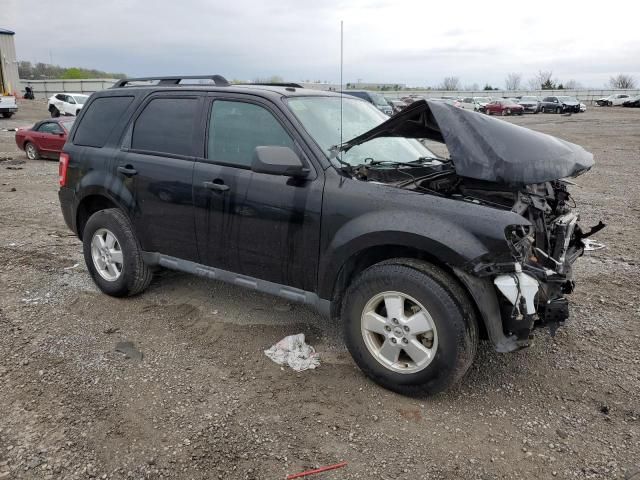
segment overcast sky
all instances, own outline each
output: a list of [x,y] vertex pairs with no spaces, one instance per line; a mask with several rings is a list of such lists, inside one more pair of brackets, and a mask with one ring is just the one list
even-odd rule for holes
[[316,80],[339,81],[340,19],[345,21],[345,58],[344,81],[399,82],[414,86],[436,86],[446,76],[459,76],[462,85],[491,83],[502,87],[507,72],[522,72],[524,83],[539,70],[551,70],[558,81],[576,80],[584,86],[603,87],[611,75],[627,72],[640,81],[640,36],[636,22],[640,17],[640,1],[593,2],[540,0],[534,2],[488,1],[455,2],[364,0],[68,0],[0,0],[0,28],[14,29],[18,59],[49,63],[50,55],[54,64],[123,72],[130,76],[219,73],[230,79],[250,79],[279,75],[290,81]]

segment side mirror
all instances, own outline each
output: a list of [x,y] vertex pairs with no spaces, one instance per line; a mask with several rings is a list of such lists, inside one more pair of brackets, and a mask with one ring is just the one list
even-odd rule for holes
[[276,146],[259,146],[255,148],[251,169],[253,172],[274,175],[278,175],[303,178],[309,175],[309,171],[295,152],[290,147]]

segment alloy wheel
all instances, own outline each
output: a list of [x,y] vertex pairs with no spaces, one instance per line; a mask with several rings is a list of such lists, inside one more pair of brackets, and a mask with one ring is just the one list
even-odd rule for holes
[[91,244],[91,254],[94,265],[100,276],[107,281],[116,281],[122,273],[123,265],[123,253],[120,243],[114,234],[110,231],[104,228],[100,228],[94,233]]
[[25,148],[27,158],[31,160],[35,160],[37,156],[37,151],[34,145],[30,143],[28,143]]
[[427,309],[415,299],[404,293],[392,291],[387,291],[376,295],[368,301],[363,310],[361,318],[361,330],[365,345],[372,356],[381,364],[388,369],[398,373],[413,374],[425,369],[431,362],[435,356],[438,345],[438,339],[435,324]]

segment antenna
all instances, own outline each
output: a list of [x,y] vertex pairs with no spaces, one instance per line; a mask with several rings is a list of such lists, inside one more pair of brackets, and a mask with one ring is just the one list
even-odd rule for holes
[[341,19],[340,26],[340,146],[343,142],[343,89],[343,22]]

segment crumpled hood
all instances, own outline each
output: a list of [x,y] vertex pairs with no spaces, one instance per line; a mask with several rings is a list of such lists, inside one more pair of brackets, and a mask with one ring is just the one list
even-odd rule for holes
[[339,150],[346,151],[355,146],[380,137],[390,137],[423,138],[445,143],[457,174],[464,177],[512,185],[527,185],[580,175],[593,166],[593,155],[578,145],[498,119],[483,114],[465,110],[443,102],[419,100],[376,127],[340,145]]

